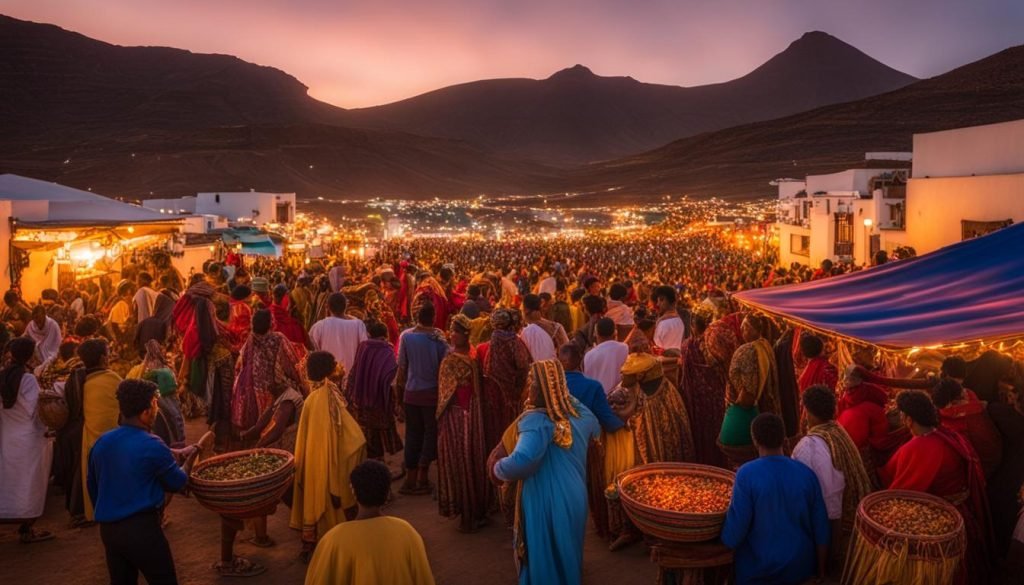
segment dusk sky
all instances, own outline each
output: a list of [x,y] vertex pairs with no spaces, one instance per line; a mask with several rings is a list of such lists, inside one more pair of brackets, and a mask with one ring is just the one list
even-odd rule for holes
[[1024,0],[745,0],[461,0],[353,1],[337,0],[0,0],[0,13],[22,19],[52,23],[114,44],[171,46],[198,52],[225,53],[286,71],[305,83],[314,97],[347,108],[387,103],[448,85],[485,78],[516,77],[542,78],[579,62],[600,75],[628,75],[645,82],[696,86],[740,77],[780,51],[806,31],[823,29],[885,63],[919,78],[935,75],[1024,41]]

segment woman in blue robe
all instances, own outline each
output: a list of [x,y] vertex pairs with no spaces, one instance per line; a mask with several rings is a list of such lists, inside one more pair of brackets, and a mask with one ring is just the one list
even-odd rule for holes
[[587,515],[586,470],[588,445],[600,432],[600,425],[592,413],[569,394],[563,369],[558,360],[545,360],[532,364],[530,374],[530,397],[526,410],[506,432],[496,454],[500,456],[510,452],[495,463],[492,474],[506,484],[505,489],[515,490],[514,548],[520,585],[577,584],[581,582],[583,549]]

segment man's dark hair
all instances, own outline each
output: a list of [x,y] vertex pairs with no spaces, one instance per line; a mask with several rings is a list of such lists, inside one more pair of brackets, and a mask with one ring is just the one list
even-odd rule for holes
[[583,288],[588,290],[592,285],[596,283],[600,283],[600,279],[595,276],[590,276],[584,280],[583,284]]
[[824,259],[821,263],[821,268],[825,271],[830,271],[832,270],[834,266],[833,262],[829,259]]
[[960,383],[952,378],[941,378],[932,391],[932,401],[936,408],[944,408],[953,402],[962,399],[963,395],[963,389]]
[[50,288],[46,288],[41,293],[41,299],[46,300],[57,302],[60,300],[60,296],[57,290]]
[[943,361],[941,367],[941,373],[945,376],[958,379],[965,379],[967,375],[967,363],[961,356],[949,356]]
[[609,297],[613,300],[620,301],[626,297],[628,293],[627,289],[622,283],[616,283],[612,284],[609,290]]
[[342,292],[334,292],[328,298],[328,307],[332,314],[337,315],[343,315],[347,307],[347,298]]
[[74,356],[79,345],[79,343],[75,341],[65,341],[60,344],[58,352],[59,357],[65,361],[70,359]]
[[266,309],[260,309],[255,311],[252,318],[252,332],[261,335],[268,333],[271,329],[272,325],[272,316],[270,311]]
[[154,279],[150,273],[146,272],[140,272],[137,277],[137,281],[139,286],[147,286],[151,285]]
[[875,265],[882,265],[888,263],[888,256],[887,252],[883,250],[880,250],[874,254],[874,261]]
[[522,303],[524,311],[528,312],[540,310],[541,306],[541,301],[540,296],[532,293],[526,295],[523,299]]
[[94,335],[98,332],[102,325],[96,317],[89,315],[85,315],[76,322],[74,332],[75,337],[87,338]]
[[417,322],[423,326],[433,326],[436,316],[436,310],[433,304],[429,302],[424,302],[420,307],[417,316]]
[[671,304],[677,301],[676,291],[672,286],[666,285],[662,285],[655,288],[652,293],[652,299],[656,302],[663,298]]
[[616,328],[615,322],[611,318],[603,317],[597,321],[595,328],[598,335],[604,338],[611,338],[615,334]]
[[276,302],[280,302],[288,293],[288,286],[282,283],[275,286],[273,290],[273,296]]
[[583,351],[577,343],[570,341],[560,346],[558,350],[558,357],[562,359],[563,355],[568,362],[577,366],[582,363],[583,357]]
[[604,313],[607,307],[607,303],[603,297],[594,295],[588,295],[583,298],[582,303],[585,311],[590,315],[592,315]]
[[539,299],[540,298],[542,302],[547,301],[551,301],[553,296],[549,293],[547,292],[543,292],[538,294]]
[[12,362],[18,365],[26,364],[35,354],[36,343],[31,337],[25,336],[13,338],[7,345],[5,349],[10,353]]
[[777,449],[782,447],[785,436],[785,428],[783,420],[777,414],[765,412],[759,415],[751,422],[751,434],[753,438],[759,446],[768,449]]
[[818,384],[807,388],[802,395],[801,401],[806,411],[823,421],[827,421],[831,420],[835,417],[836,407],[836,396],[833,390],[824,385]]
[[391,473],[387,465],[377,460],[369,459],[356,466],[350,474],[350,483],[357,501],[361,505],[365,507],[380,507],[386,503],[391,490]]
[[481,294],[480,290],[480,286],[476,284],[468,285],[467,291],[467,295],[469,298],[473,298],[477,297]]
[[307,375],[310,380],[314,382],[320,382],[332,374],[335,370],[337,366],[336,360],[331,353],[324,351],[314,351],[309,354],[307,360]]
[[372,321],[366,324],[368,337],[375,339],[386,339],[389,333],[386,325],[379,321]]
[[574,289],[570,295],[571,302],[576,302],[583,298],[587,293],[585,289],[581,288],[576,288],[578,289]]
[[46,307],[41,304],[35,305],[32,309],[31,314],[33,319],[40,316],[46,316]]
[[98,367],[102,361],[103,357],[108,354],[108,344],[106,340],[101,338],[87,339],[78,347],[77,352],[78,357],[82,360],[83,364],[86,368],[91,368]]
[[824,349],[824,344],[821,338],[811,333],[805,332],[800,337],[799,343],[801,352],[805,357],[810,358],[820,357]]
[[232,299],[239,301],[245,300],[247,298],[252,294],[251,288],[246,285],[238,285],[232,290],[231,295]]
[[3,299],[5,304],[9,305],[13,305],[19,303],[19,296],[17,292],[13,290],[9,290],[4,293]]
[[116,393],[121,415],[124,419],[135,417],[146,411],[151,407],[152,401],[158,390],[157,385],[150,381],[138,379],[127,379],[120,382],[117,388]]
[[939,425],[938,414],[935,405],[927,394],[921,391],[915,390],[904,390],[897,395],[896,404],[899,411],[911,418],[916,423],[925,427],[934,427]]

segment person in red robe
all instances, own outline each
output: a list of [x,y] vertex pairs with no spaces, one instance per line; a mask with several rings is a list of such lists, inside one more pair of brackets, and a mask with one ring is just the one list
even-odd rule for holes
[[968,545],[964,561],[958,574],[958,583],[990,583],[991,564],[988,552],[991,548],[991,526],[984,474],[977,456],[969,442],[960,434],[940,426],[938,412],[927,393],[909,390],[900,393],[896,401],[902,421],[914,437],[899,449],[885,467],[879,470],[880,479],[887,488],[926,492],[945,499],[955,506],[963,517]]
[[451,304],[441,284],[428,272],[423,271],[417,275],[417,285],[412,300],[413,307],[418,307],[426,302],[430,302],[435,308],[435,314],[434,327],[443,331],[447,330],[449,317],[453,313]]
[[891,432],[886,410],[888,395],[885,389],[877,385],[862,381],[859,375],[860,369],[854,366],[848,372],[844,381],[845,388],[837,405],[837,421],[848,433],[860,452],[866,468],[872,477],[876,478],[876,467],[885,463],[897,448],[909,439],[909,434],[904,428],[896,432]]
[[951,378],[943,378],[932,391],[932,399],[939,411],[941,425],[959,433],[968,439],[978,456],[987,480],[998,468],[1003,458],[1002,438],[989,416],[986,407],[987,403],[978,400],[973,395],[969,396],[959,382]]
[[245,285],[238,285],[232,291],[229,301],[229,317],[227,328],[231,335],[232,340],[231,347],[232,351],[237,354],[248,337],[251,330],[252,311],[251,302],[251,289]]
[[273,289],[274,303],[269,307],[273,321],[273,329],[282,334],[291,342],[300,361],[305,357],[309,345],[307,333],[301,322],[293,313],[293,308],[286,284],[279,284]]
[[838,382],[838,372],[835,366],[830,363],[824,355],[824,342],[819,336],[805,332],[800,337],[800,351],[807,362],[798,380],[798,388],[801,395],[808,388],[815,385],[823,385],[834,391]]

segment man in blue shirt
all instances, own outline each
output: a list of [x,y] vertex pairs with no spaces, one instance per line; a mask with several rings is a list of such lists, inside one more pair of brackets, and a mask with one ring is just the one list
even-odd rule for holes
[[106,559],[112,585],[137,585],[139,571],[150,585],[177,585],[176,573],[169,545],[161,529],[161,513],[167,492],[181,491],[187,483],[188,472],[198,448],[193,445],[177,453],[187,461],[181,468],[174,454],[151,430],[158,411],[158,387],[151,382],[140,380],[125,380],[118,385],[117,396],[122,422],[120,427],[104,434],[96,442],[89,454],[87,488],[95,506],[95,519],[100,525],[100,533],[106,552]]
[[622,428],[625,424],[612,410],[609,405],[602,385],[599,381],[586,377],[580,370],[583,359],[583,352],[575,342],[569,342],[559,347],[558,358],[564,368],[568,390],[571,395],[593,412],[604,432],[610,433]]
[[759,452],[759,458],[742,465],[736,475],[732,498],[721,537],[722,543],[735,551],[736,584],[802,584],[814,577],[824,579],[830,532],[829,521],[819,482],[813,471],[804,464],[785,456],[782,449],[785,432],[783,420],[773,413],[762,413],[753,420],[751,427],[753,441]]
[[449,349],[443,333],[434,327],[436,308],[427,301],[417,309],[417,326],[402,333],[399,340],[398,369],[395,380],[396,392],[401,401],[405,420],[405,435],[404,462],[408,474],[398,493],[409,495],[428,495],[433,492],[428,478],[430,464],[437,459],[437,430],[436,413],[438,397],[438,380],[440,363],[447,354]]

